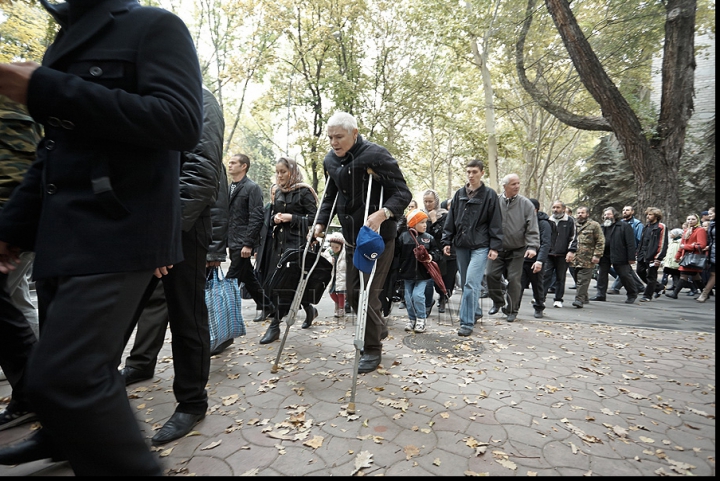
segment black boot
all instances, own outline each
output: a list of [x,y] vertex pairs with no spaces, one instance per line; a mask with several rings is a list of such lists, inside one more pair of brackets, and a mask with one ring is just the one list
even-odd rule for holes
[[314,319],[318,316],[318,312],[316,308],[310,304],[303,304],[303,307],[306,313],[306,318],[302,325],[302,329],[306,329],[311,326]]
[[677,299],[679,293],[684,286],[686,280],[680,279],[678,281],[674,283],[672,292],[664,294],[670,298]]
[[269,344],[280,338],[280,317],[276,312],[276,317],[272,319],[272,320],[266,332],[262,338],[259,343],[262,344]]

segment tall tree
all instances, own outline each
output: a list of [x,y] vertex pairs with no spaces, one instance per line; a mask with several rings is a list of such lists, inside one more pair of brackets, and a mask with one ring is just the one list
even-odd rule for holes
[[[674,222],[678,217],[678,173],[685,140],[687,124],[693,110],[694,46],[696,0],[667,0],[663,4],[666,13],[664,25],[665,31],[662,73],[662,96],[659,115],[653,128],[644,127],[639,116],[608,73],[579,24],[567,0],[546,0],[545,5],[555,24],[570,58],[583,84],[598,104],[602,114],[601,118],[575,114],[555,104],[527,78],[524,63],[524,45],[535,11],[535,0],[528,0],[525,19],[517,44],[516,66],[523,87],[546,109],[563,122],[580,129],[613,132],[633,170],[637,194],[637,205],[640,210],[651,205],[661,208],[668,219]],[[644,3],[637,10],[658,7]]]

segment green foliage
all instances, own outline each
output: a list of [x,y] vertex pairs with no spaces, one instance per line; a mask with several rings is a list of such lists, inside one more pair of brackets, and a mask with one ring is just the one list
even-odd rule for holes
[[[57,26],[51,16],[43,9],[39,3],[25,0],[17,0],[13,2],[0,3],[0,62],[31,61],[40,62],[45,50],[52,40],[57,30]],[[3,22],[2,17],[7,17]]]

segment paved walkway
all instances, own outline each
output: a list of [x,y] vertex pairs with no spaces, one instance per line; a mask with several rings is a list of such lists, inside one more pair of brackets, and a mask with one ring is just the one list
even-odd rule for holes
[[[301,320],[291,327],[277,374],[271,372],[281,341],[265,346],[257,344],[268,323],[253,323],[254,304],[248,300],[243,307],[248,333],[212,362],[209,385],[210,407],[208,415],[193,434],[155,450],[168,475],[337,475],[440,476],[487,475],[604,476],[715,475],[715,297],[701,305],[682,293],[678,301],[662,298],[645,305],[625,306],[625,296],[610,296],[608,302],[594,302],[582,310],[571,308],[570,289],[563,309],[547,308],[545,320],[533,320],[528,289],[516,323],[507,323],[502,316],[486,317],[469,339],[456,336],[457,319],[435,313],[426,334],[404,333],[404,311],[396,308],[390,318],[390,337],[385,341],[381,370],[358,376],[354,414],[348,413],[355,356],[353,345],[354,317],[334,318],[332,301],[324,299],[319,306],[320,316],[309,330],[300,329]],[[169,337],[154,379],[127,387],[129,398],[148,440],[174,410],[172,362]],[[0,475],[73,475],[69,464],[40,461],[13,467],[0,467]],[[26,437],[34,426],[27,425],[0,432],[0,446]],[[1,382],[0,397],[10,395],[8,382]],[[483,299],[485,313],[491,305]],[[451,299],[457,305],[459,293]]]

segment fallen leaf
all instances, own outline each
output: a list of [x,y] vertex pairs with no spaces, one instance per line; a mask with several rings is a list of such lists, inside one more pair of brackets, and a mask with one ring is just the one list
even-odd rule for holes
[[438,458],[436,458],[433,462],[434,465],[439,466],[440,466],[441,462],[442,461]]
[[644,436],[640,436],[639,439],[644,442],[649,443],[651,444],[655,442],[653,439]]
[[351,472],[351,476],[354,476],[360,469],[370,467],[373,462],[372,458],[373,454],[368,451],[362,451],[356,456],[354,465],[355,469]]
[[406,455],[406,460],[410,460],[412,457],[417,456],[419,455],[420,451],[416,446],[412,445],[408,445],[403,450]]
[[201,450],[209,450],[214,448],[218,446],[222,443],[222,440],[218,440],[218,441],[211,443],[210,444],[206,446],[201,448]]
[[512,470],[516,470],[517,469],[517,465],[513,462],[509,460],[505,459],[495,459],[496,462],[507,468]]
[[158,455],[161,457],[165,457],[169,455],[170,455],[174,448],[175,447],[172,447],[163,451]]
[[324,439],[324,437],[315,435],[312,439],[304,442],[303,445],[309,446],[310,447],[314,449],[321,447]]

